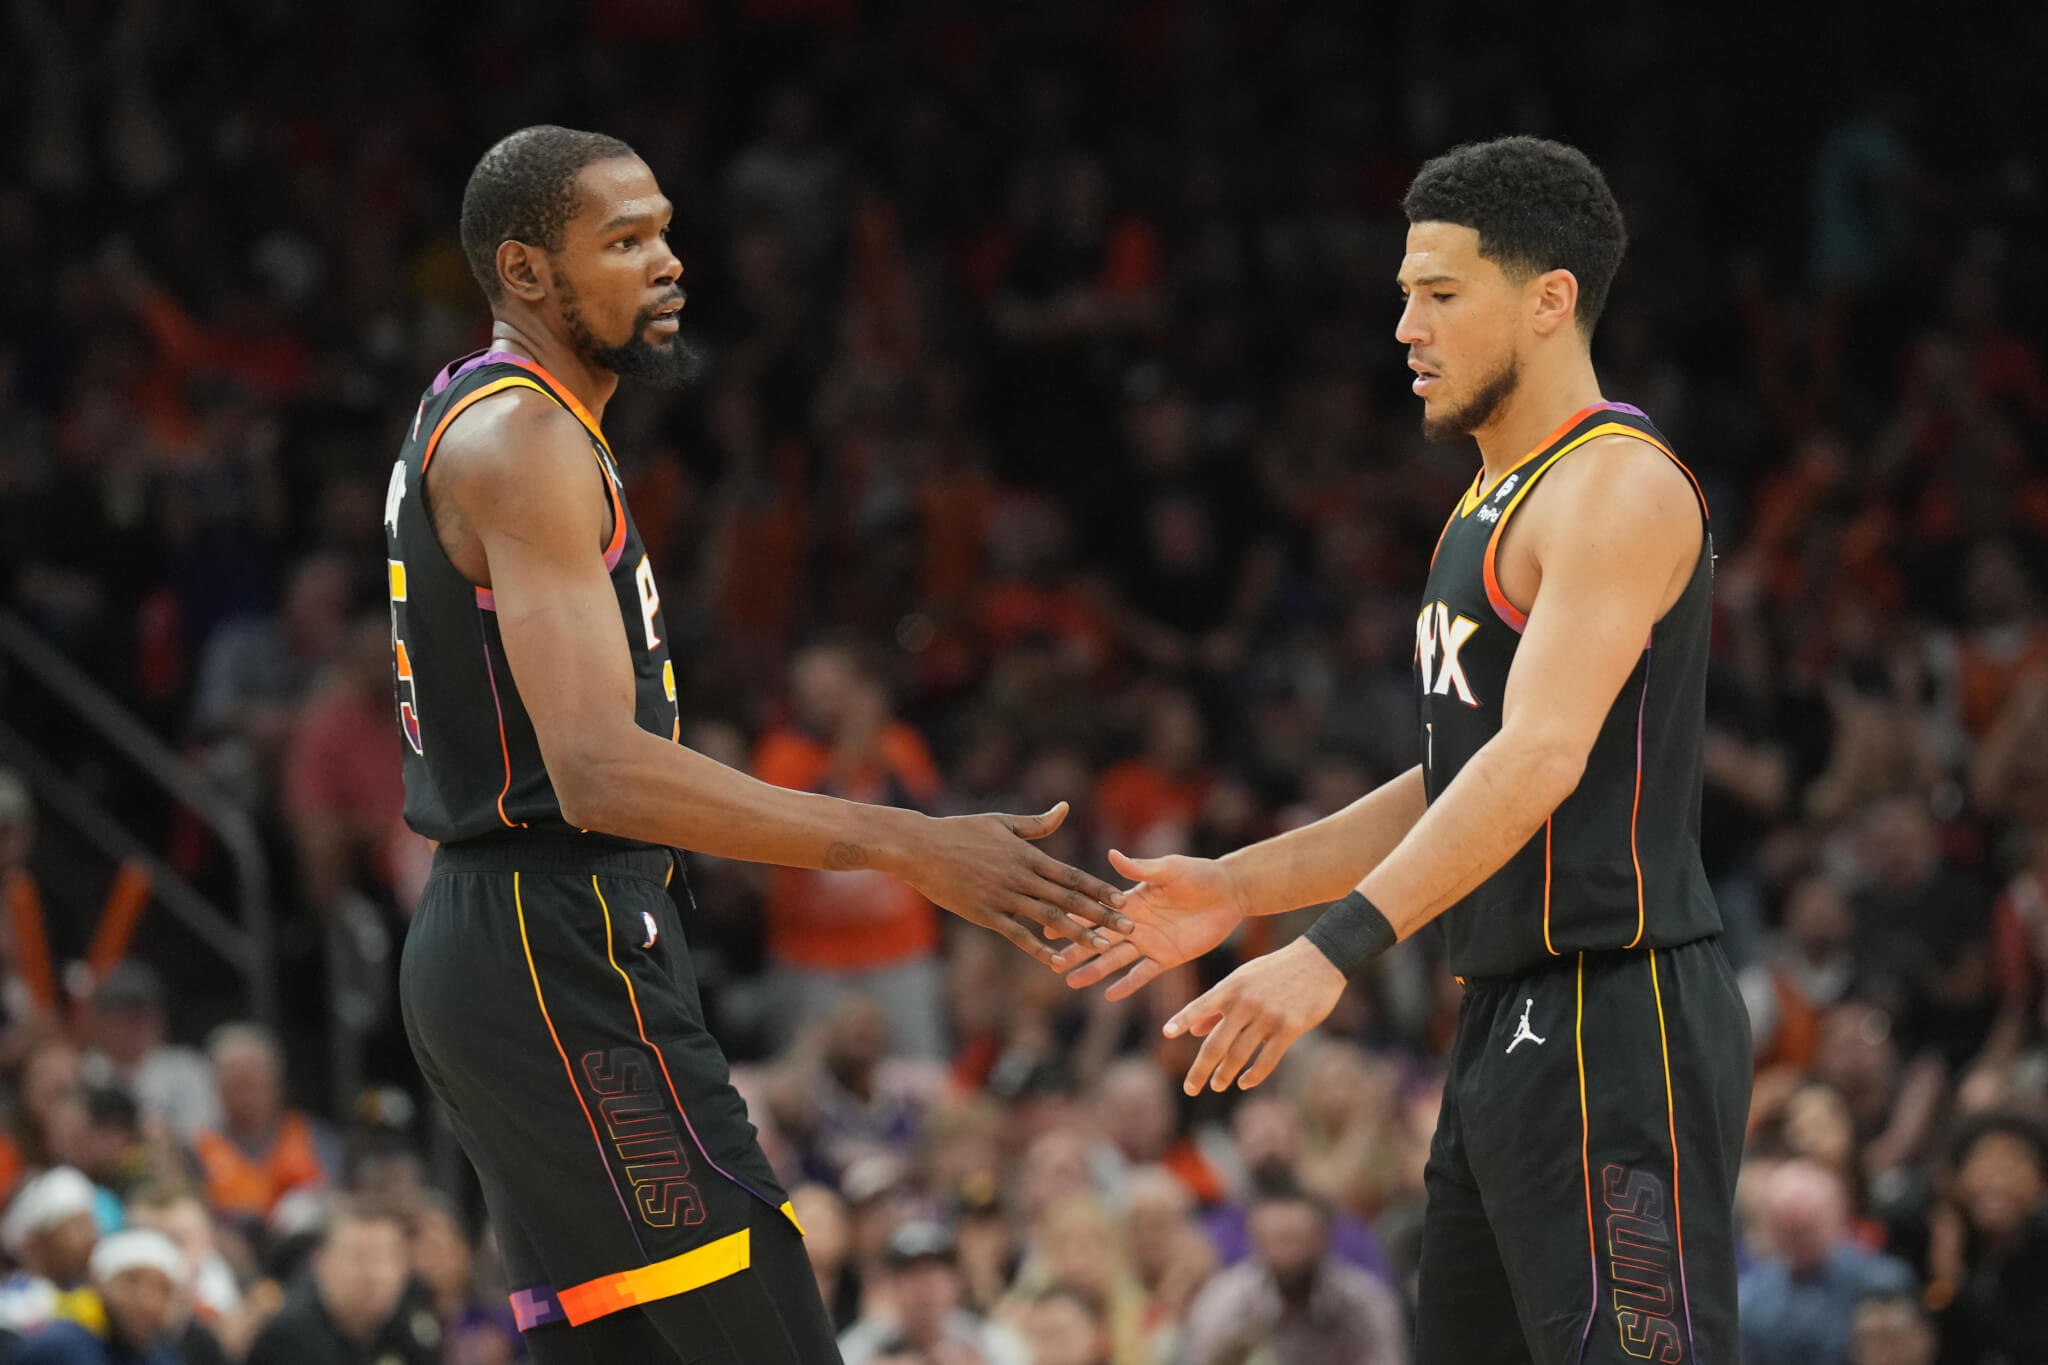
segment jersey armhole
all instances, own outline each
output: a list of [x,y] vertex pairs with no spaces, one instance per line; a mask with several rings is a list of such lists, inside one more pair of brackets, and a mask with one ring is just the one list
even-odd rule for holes
[[1496,570],[1496,558],[1502,535],[1514,511],[1545,473],[1568,453],[1597,438],[1614,435],[1630,437],[1652,447],[1685,474],[1695,493],[1702,516],[1701,555],[1710,553],[1710,511],[1702,486],[1689,469],[1662,440],[1638,428],[1619,423],[1606,423],[1582,434],[1544,459],[1515,492],[1502,512],[1488,540],[1482,563],[1482,577],[1489,602],[1499,619],[1519,635],[1524,631],[1529,617],[1507,598],[1498,581]]
[[[541,394],[578,419],[578,424],[588,432],[587,424],[542,383],[525,375],[512,375],[484,384],[458,400],[436,425],[429,437],[420,461],[418,477],[420,498],[424,511],[428,500],[426,480],[428,469],[442,438],[455,419],[480,400],[513,388],[527,388]],[[603,556],[607,574],[615,570],[623,552],[626,535],[626,516],[619,487],[604,457],[592,443],[590,453],[597,466],[610,503],[613,526]],[[494,610],[491,590],[472,583],[480,606]],[[438,547],[440,543],[437,532],[433,538]],[[439,546],[446,558],[446,546]]]

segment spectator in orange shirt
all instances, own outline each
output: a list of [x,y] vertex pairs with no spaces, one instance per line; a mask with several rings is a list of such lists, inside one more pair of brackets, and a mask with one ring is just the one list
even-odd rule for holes
[[1147,708],[1143,751],[1137,756],[1110,768],[1097,783],[1096,806],[1102,833],[1108,845],[1143,857],[1182,850],[1199,813],[1211,779],[1202,761],[1205,742],[1202,717],[1187,693],[1171,689],[1158,695]]
[[283,1195],[297,1189],[316,1189],[330,1184],[330,1173],[340,1171],[340,1149],[333,1135],[303,1113],[285,1107],[283,1056],[269,1031],[252,1024],[228,1024],[216,1030],[209,1044],[225,1119],[220,1129],[201,1132],[193,1148],[201,1169],[206,1201],[216,1214],[247,1225],[267,1219]]
[[[776,977],[769,993],[776,1013],[770,1029],[785,1043],[851,993],[872,994],[888,1016],[892,1054],[939,1058],[945,1049],[939,924],[935,908],[908,885],[872,869],[836,872],[781,868],[773,873],[766,908],[767,949]],[[851,647],[827,643],[800,652],[791,670],[792,723],[767,733],[755,753],[754,775],[776,785],[868,802],[929,809],[940,795],[940,778],[926,743],[912,727],[892,718],[885,684]]]

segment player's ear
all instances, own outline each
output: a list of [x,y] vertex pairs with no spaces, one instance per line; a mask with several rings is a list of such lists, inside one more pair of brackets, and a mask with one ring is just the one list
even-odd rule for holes
[[1529,286],[1533,308],[1532,324],[1539,335],[1547,337],[1565,327],[1573,325],[1578,301],[1578,282],[1570,270],[1559,268],[1536,275]]
[[528,303],[538,303],[545,293],[552,276],[548,266],[541,258],[541,253],[527,244],[516,240],[507,240],[499,244],[496,256],[496,266],[505,292]]

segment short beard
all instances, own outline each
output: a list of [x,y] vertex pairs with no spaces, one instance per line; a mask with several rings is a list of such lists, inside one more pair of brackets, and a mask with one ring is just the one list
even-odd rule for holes
[[689,345],[679,333],[658,344],[645,340],[645,332],[656,316],[652,308],[642,310],[636,315],[628,340],[621,345],[605,345],[598,342],[582,318],[576,290],[564,278],[558,300],[571,344],[582,359],[621,378],[637,380],[659,389],[679,389],[694,383],[702,371],[703,354]]
[[1435,442],[1450,442],[1466,437],[1495,418],[1519,385],[1519,359],[1511,353],[1503,366],[1481,386],[1478,392],[1460,408],[1441,417],[1424,416],[1421,428],[1426,439]]

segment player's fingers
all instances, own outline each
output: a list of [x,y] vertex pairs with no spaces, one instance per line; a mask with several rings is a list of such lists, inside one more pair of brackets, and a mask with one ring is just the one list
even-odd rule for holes
[[[1063,939],[1057,946],[1057,955],[1054,962],[1055,968],[1064,974],[1088,963],[1104,950],[1084,941],[1079,942]],[[1047,930],[1048,935],[1053,931]]]
[[1255,1015],[1245,1021],[1219,1059],[1211,1079],[1211,1088],[1218,1092],[1226,1091],[1270,1035],[1270,1023],[1262,1017]]
[[1191,1096],[1199,1094],[1216,1068],[1224,1059],[1243,1026],[1242,1020],[1226,1015],[1207,1036],[1184,1080],[1184,1092]]
[[1162,1032],[1169,1038],[1192,1032],[1196,1037],[1205,1034],[1226,1010],[1236,991],[1232,978],[1227,978],[1186,1005],[1163,1025]]
[[[1068,969],[1067,982],[1071,988],[1086,989],[1104,980],[1117,971],[1138,961],[1142,955],[1135,945],[1127,941],[1115,945],[1094,959]],[[1115,995],[1112,987],[1112,998],[1122,998]]]
[[1034,850],[1028,869],[1053,891],[1037,890],[1033,892],[1049,899],[1055,898],[1072,912],[1122,932],[1129,932],[1133,926],[1131,921],[1115,910],[1125,901],[1125,893],[1083,871]]
[[1274,1072],[1299,1035],[1291,1037],[1275,1037],[1267,1039],[1256,1060],[1240,1079],[1238,1085],[1241,1090],[1250,1090],[1268,1079]]
[[1111,1001],[1119,1001],[1127,998],[1156,979],[1167,970],[1166,965],[1155,959],[1145,957],[1124,976],[1112,984],[1104,996]]
[[1043,882],[1026,877],[1013,882],[1008,895],[998,909],[1031,921],[1043,927],[1048,938],[1064,938],[1105,950],[1117,940],[1105,930],[1072,912],[1064,905],[1048,898],[1051,894]]
[[997,912],[994,917],[993,928],[1036,960],[1050,967],[1056,954],[1049,944],[1040,939],[1033,922],[1013,915]]

